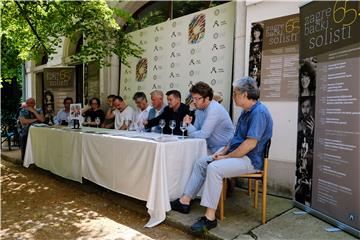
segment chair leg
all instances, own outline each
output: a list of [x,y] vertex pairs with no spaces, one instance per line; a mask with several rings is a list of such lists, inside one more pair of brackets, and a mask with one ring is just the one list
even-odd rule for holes
[[266,222],[266,218],[267,202],[267,181],[265,178],[263,181],[263,187],[262,191],[263,189],[262,196],[262,224],[265,224]]
[[256,208],[257,210],[258,204],[258,181],[259,180],[255,179],[255,183],[254,196],[254,208]]
[[248,193],[249,197],[251,197],[252,185],[252,179],[248,178]]
[[227,191],[228,187],[227,180],[226,177],[224,180],[223,178],[223,182],[222,193],[225,201],[227,198]]
[[222,221],[224,218],[224,204],[226,193],[226,179],[223,179],[223,185],[222,190],[219,201],[218,206],[217,212],[218,218]]

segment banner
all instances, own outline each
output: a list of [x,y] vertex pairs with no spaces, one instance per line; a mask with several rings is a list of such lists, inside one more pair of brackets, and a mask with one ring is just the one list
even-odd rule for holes
[[130,67],[126,67],[123,63],[121,67],[120,94],[128,103],[133,105],[132,97],[136,91],[144,91],[148,97],[150,92],[156,89],[161,90],[165,93],[170,90],[175,89],[181,91],[183,103],[188,94],[191,85],[199,81],[207,82],[214,90],[214,94],[222,97],[224,106],[228,111],[230,107],[231,95],[233,52],[235,9],[235,2],[230,2],[219,6],[175,19],[143,29],[130,33],[132,40],[144,49],[144,53],[140,59],[134,58],[129,58]]
[[249,75],[256,79],[261,89],[261,93],[260,97],[262,101],[297,101],[298,87],[298,67],[299,45],[299,38],[300,30],[298,14],[286,16],[272,19],[252,24],[249,63]]
[[71,97],[75,100],[75,67],[58,67],[54,68],[44,68],[44,92],[43,107],[45,119],[46,123],[53,123],[53,119],[56,115],[59,110],[64,107],[63,105],[63,101],[65,97]]
[[308,4],[300,8],[301,38],[300,44],[299,103],[299,119],[296,173],[295,201],[316,211],[327,220],[339,226],[343,229],[359,237],[360,233],[360,163],[359,159],[360,153],[360,46],[360,1],[346,1],[324,2],[319,1]]

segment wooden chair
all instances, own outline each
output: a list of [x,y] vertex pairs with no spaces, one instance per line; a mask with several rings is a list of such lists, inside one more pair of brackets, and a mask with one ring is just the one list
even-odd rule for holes
[[[239,176],[239,177],[248,179],[248,192],[250,197],[251,195],[251,181],[255,179],[254,200],[254,208],[257,208],[258,204],[258,183],[261,179],[262,183],[262,221],[261,219],[262,224],[265,224],[266,220],[266,216],[267,186],[268,164],[268,159],[269,151],[271,143],[271,138],[266,144],[265,150],[264,153],[264,166],[263,171],[258,172],[249,174],[244,174]],[[223,179],[223,187],[218,206],[218,216],[220,220],[224,220],[224,202],[226,198],[227,183],[226,179]]]

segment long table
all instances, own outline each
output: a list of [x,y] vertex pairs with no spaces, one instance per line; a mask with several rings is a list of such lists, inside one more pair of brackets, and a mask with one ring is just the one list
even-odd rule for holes
[[30,127],[27,148],[23,165],[27,167],[33,163],[40,167],[65,178],[80,182],[85,178],[113,191],[145,201],[150,218],[145,227],[153,227],[165,220],[167,211],[171,210],[169,202],[181,196],[192,169],[193,163],[199,158],[207,154],[206,143],[203,139],[180,138],[172,136],[149,133],[140,133],[123,131],[88,128],[84,128],[79,131],[42,127]]

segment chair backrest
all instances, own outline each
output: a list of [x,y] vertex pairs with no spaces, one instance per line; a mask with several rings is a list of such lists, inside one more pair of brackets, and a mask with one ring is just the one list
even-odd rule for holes
[[264,159],[268,158],[269,154],[269,150],[271,145],[271,140],[270,138],[266,144],[264,152]]
[[268,161],[269,151],[271,144],[271,140],[270,138],[266,144],[264,152],[264,165],[262,173],[263,177],[263,184],[267,184],[267,180],[268,166]]

